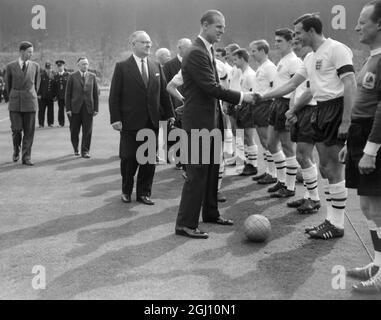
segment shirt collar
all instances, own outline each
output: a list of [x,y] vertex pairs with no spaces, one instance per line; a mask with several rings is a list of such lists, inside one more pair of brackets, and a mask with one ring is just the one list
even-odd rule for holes
[[202,40],[206,47],[206,48],[211,55],[211,49],[213,45],[210,43],[200,35],[197,36]]
[[[22,66],[24,62],[19,56],[19,64],[22,69]],[[26,61],[26,66],[28,66],[29,61],[30,60]]]
[[182,63],[183,58],[178,54],[177,55],[178,60]]
[[377,55],[381,53],[381,47],[374,49],[370,51],[370,56],[372,57]]
[[140,58],[134,54],[133,55],[133,56],[136,62],[140,69],[141,64],[141,60],[144,60],[146,64],[147,62],[147,57],[143,58]]

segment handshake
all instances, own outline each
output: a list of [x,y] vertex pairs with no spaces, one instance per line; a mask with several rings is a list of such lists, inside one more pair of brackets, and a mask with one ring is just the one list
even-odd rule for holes
[[249,104],[255,105],[256,104],[261,102],[262,100],[262,95],[258,94],[260,93],[250,92],[245,92],[247,93],[243,93],[243,101]]

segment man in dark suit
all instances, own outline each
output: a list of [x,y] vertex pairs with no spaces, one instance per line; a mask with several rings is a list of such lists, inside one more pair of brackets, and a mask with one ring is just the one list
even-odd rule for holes
[[82,132],[81,155],[84,158],[90,158],[89,154],[92,134],[93,122],[93,117],[98,114],[98,87],[95,74],[88,71],[89,63],[87,57],[80,57],[77,62],[79,70],[71,74],[68,79],[65,96],[66,111],[70,121],[71,140],[75,155],[79,156],[78,146],[79,142],[79,133],[82,126]]
[[31,151],[34,138],[35,126],[35,118],[38,105],[37,94],[40,82],[40,66],[36,63],[30,60],[33,54],[33,46],[30,42],[22,41],[19,48],[20,54],[19,59],[7,65],[6,70],[6,90],[8,94],[11,126],[14,149],[13,156],[13,161],[16,162],[19,160],[20,148],[22,143],[22,164],[32,166],[31,155]]
[[[213,44],[220,40],[225,28],[225,18],[219,11],[209,10],[201,17],[201,32],[185,56],[181,67],[184,83],[185,102],[182,120],[183,129],[188,133],[188,146],[194,143],[191,138],[190,131],[205,129],[210,132],[215,129],[219,130],[223,129],[221,110],[219,99],[238,105],[244,101],[249,103],[253,101],[252,94],[223,89],[219,82],[214,54]],[[222,135],[220,131],[220,142],[217,138],[209,137],[210,148],[202,144],[200,159],[194,163],[194,155],[191,147],[189,159],[193,161],[186,164],[187,178],[184,184],[176,225],[176,234],[193,238],[208,238],[208,234],[198,229],[198,224],[201,206],[203,222],[214,223],[224,225],[233,225],[232,221],[221,217],[218,210],[217,195],[220,150],[222,142]],[[206,154],[210,160],[209,164],[199,160]]]
[[[181,68],[181,63],[184,56],[187,51],[192,44],[191,40],[186,38],[185,38],[178,40],[177,47],[178,52],[177,54],[174,58],[165,63],[163,69],[167,82],[168,83],[172,80],[174,76],[178,73]],[[171,98],[173,105],[175,109],[183,104],[182,101],[179,100],[171,96]],[[177,88],[181,94],[182,92],[182,86],[181,86]]]
[[47,109],[47,123],[49,127],[53,127],[54,119],[54,74],[50,62],[45,62],[45,69],[41,73],[41,80],[39,89],[38,94],[39,102],[39,106],[38,119],[40,128],[44,127],[45,117],[45,113]]
[[69,74],[70,73],[64,70],[65,61],[61,60],[57,60],[56,62],[57,68],[57,72],[54,77],[54,93],[56,100],[57,98],[58,106],[58,121],[60,126],[63,127],[65,124],[65,93],[67,81],[68,81]]
[[156,62],[148,58],[152,44],[149,35],[143,31],[135,31],[130,38],[130,42],[133,54],[126,60],[116,64],[111,84],[109,100],[109,106],[112,126],[115,130],[120,131],[120,149],[122,184],[122,201],[126,203],[131,202],[131,195],[134,183],[134,176],[139,166],[136,192],[138,201],[148,205],[155,204],[150,198],[155,168],[155,163],[137,163],[136,151],[143,142],[136,141],[137,132],[142,129],[152,129],[157,140],[160,116],[160,108],[163,108],[164,118],[174,122],[174,113],[171,101],[166,89],[166,80],[161,66]]

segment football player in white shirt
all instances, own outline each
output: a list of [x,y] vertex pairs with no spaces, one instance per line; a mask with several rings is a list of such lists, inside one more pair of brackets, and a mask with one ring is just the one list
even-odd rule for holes
[[[276,170],[272,156],[272,154],[268,151],[267,140],[268,139],[267,135],[269,123],[270,105],[271,107],[272,100],[266,100],[252,107],[252,115],[254,124],[261,144],[263,149],[263,155],[265,162],[266,169],[264,173],[253,177],[253,180],[258,182],[260,184],[272,184],[277,182],[276,174]],[[270,47],[267,41],[262,39],[251,42],[249,46],[251,55],[252,57],[259,65],[256,72],[256,85],[257,91],[263,94],[271,90],[276,72],[276,67],[274,63],[269,60],[268,55]]]
[[[290,103],[290,110],[286,112],[287,121],[290,125],[291,140],[297,144],[296,150],[297,160],[300,165],[305,189],[305,193],[303,198],[287,203],[288,207],[296,208],[299,213],[304,214],[313,213],[321,207],[318,189],[318,172],[316,164],[313,157],[314,142],[313,137],[313,129],[311,123],[311,117],[313,112],[316,107],[316,102],[313,98],[311,93],[309,80],[307,80],[298,87],[295,92],[294,98]],[[302,59],[313,50],[310,47],[306,46],[303,47],[300,41],[293,39],[293,51]]]
[[[272,104],[269,118],[268,137],[268,148],[272,155],[277,171],[277,176],[278,182],[272,187],[268,189],[272,197],[283,198],[290,197],[295,195],[295,183],[298,164],[296,158],[296,144],[291,141],[289,128],[286,125],[286,113],[289,109],[290,100],[293,96],[291,92],[277,97]],[[292,49],[292,45],[293,31],[287,28],[275,30],[275,45],[282,58],[280,60],[277,65],[277,72],[274,78],[274,88],[280,87],[291,79],[298,70],[302,64],[301,59],[296,56]]]
[[[240,175],[245,176],[249,176],[256,175],[258,171],[258,147],[255,142],[254,136],[255,132],[255,125],[253,124],[252,109],[251,105],[244,103],[242,105],[236,106],[237,127],[244,130],[244,143],[245,165]],[[240,85],[240,90],[244,92],[256,92],[256,73],[249,65],[249,54],[247,50],[242,48],[233,52],[233,61],[237,69],[241,70]]]
[[328,179],[329,184],[325,189],[328,203],[327,210],[327,216],[324,222],[317,226],[305,229],[311,238],[322,239],[338,238],[344,236],[344,221],[347,192],[345,185],[343,164],[339,162],[339,153],[345,142],[345,138],[349,127],[351,109],[355,98],[356,86],[351,50],[343,44],[334,40],[325,38],[322,32],[322,22],[318,16],[311,14],[307,14],[295,20],[295,38],[305,46],[309,46],[314,50],[305,59],[303,65],[293,78],[282,86],[262,96],[258,94],[257,99],[266,99],[278,97],[293,91],[308,78],[310,82],[312,95],[317,102],[317,107],[311,118],[314,134],[314,139],[319,156],[320,173],[324,179]]

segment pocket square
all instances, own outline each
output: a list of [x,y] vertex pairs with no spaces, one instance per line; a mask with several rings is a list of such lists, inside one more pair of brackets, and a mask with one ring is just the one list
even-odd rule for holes
[[158,77],[161,75],[158,73],[156,73],[155,76]]

